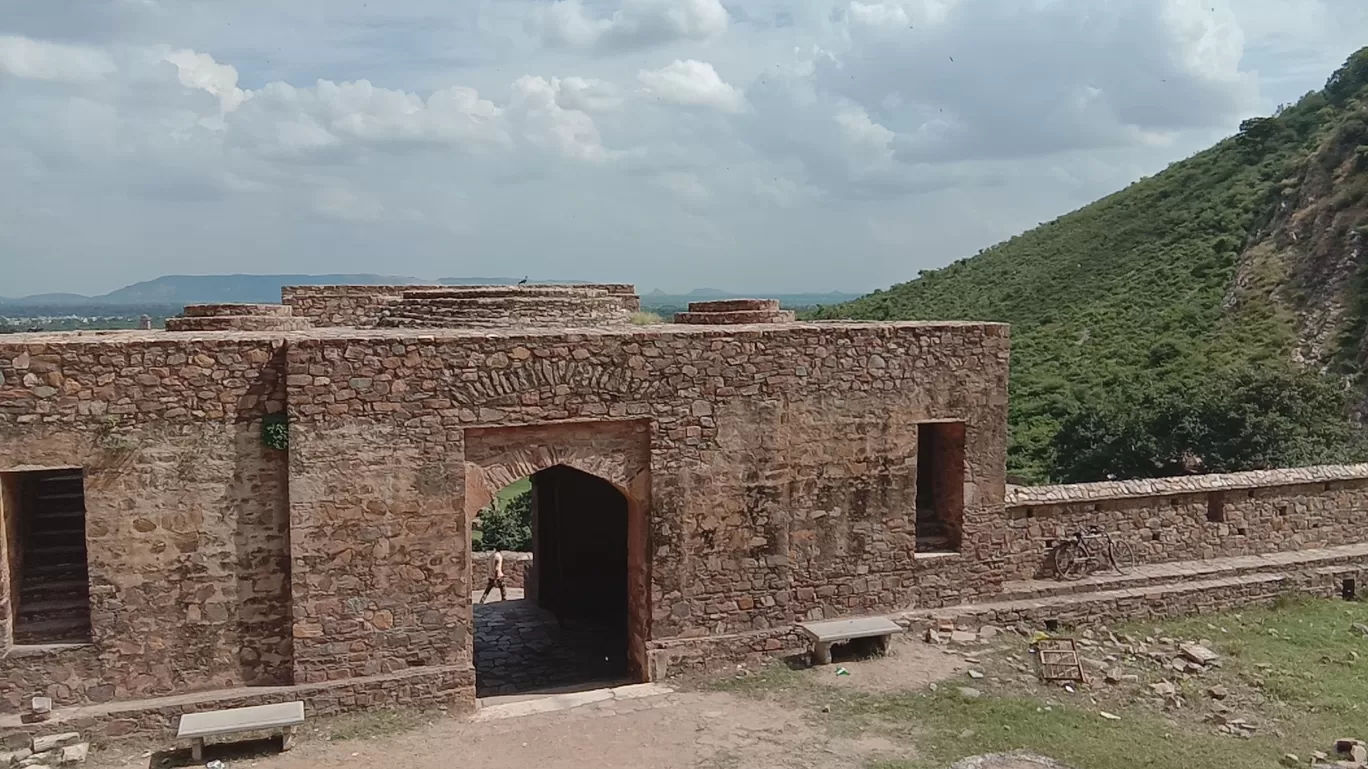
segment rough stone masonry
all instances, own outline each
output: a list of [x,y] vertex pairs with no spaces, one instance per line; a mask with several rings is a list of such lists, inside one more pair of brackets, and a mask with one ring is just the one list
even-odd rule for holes
[[[1009,349],[1008,327],[992,323],[803,323],[763,302],[696,303],[680,324],[633,326],[626,317],[639,306],[630,287],[287,287],[283,306],[193,306],[168,330],[0,336],[0,643],[0,720],[38,694],[52,697],[56,709],[99,704],[98,730],[109,737],[156,728],[180,711],[304,697],[315,714],[392,703],[438,702],[474,708],[471,593],[482,585],[470,548],[470,520],[506,483],[555,468],[578,470],[622,500],[627,639],[631,675],[644,681],[689,664],[792,649],[796,621],[960,604],[999,596],[1005,582],[1035,575],[1065,519],[1094,510],[1145,540],[1145,561],[1177,560],[1237,544],[1245,553],[1362,541],[1368,467],[1340,468],[1330,480],[1273,478],[1237,493],[1218,488],[1060,491],[1007,489],[1004,479]],[[947,536],[931,549],[917,533],[933,524],[917,503],[919,435],[955,435],[933,469]],[[567,477],[538,491],[543,530],[553,529],[559,496],[586,493],[590,482]],[[70,611],[82,615],[84,637],[42,643],[14,641],[64,629]],[[79,472],[79,512],[44,487]],[[541,553],[533,570],[541,580],[545,559],[569,579],[605,579]],[[1217,523],[1200,500],[1209,492],[1233,495]],[[83,514],[85,537],[64,538],[55,520]],[[566,535],[561,549],[596,546]]]

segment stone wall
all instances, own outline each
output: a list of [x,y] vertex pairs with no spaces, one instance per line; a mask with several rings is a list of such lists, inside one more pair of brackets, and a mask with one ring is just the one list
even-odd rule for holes
[[1368,507],[1368,464],[1301,468],[1130,481],[1034,487],[1011,487],[1007,497],[1007,525],[1010,532],[1004,553],[1006,579],[1024,579],[1050,575],[1049,552],[1058,542],[1080,528],[1096,523],[1134,548],[1137,562],[1146,563],[1214,558],[1324,547],[1366,541],[1364,512]]
[[639,303],[635,296],[610,293],[606,288],[586,285],[529,285],[525,286],[460,286],[406,290],[399,301],[382,310],[378,325],[383,327],[440,328],[520,328],[538,327],[559,329],[627,325]]
[[406,290],[418,287],[413,285],[371,286],[282,286],[282,303],[290,307],[294,317],[309,319],[315,327],[336,327],[371,328],[377,324],[384,309],[398,302]]
[[[338,385],[293,385],[323,367],[310,358],[326,349],[342,354],[346,349],[311,340],[292,348],[289,353],[291,430],[290,517],[295,678],[300,684],[392,673],[416,666],[469,666],[471,662],[469,531],[459,502],[463,469],[459,460],[460,434],[445,431],[435,419],[406,424],[355,412],[343,419],[349,396],[408,390],[406,382],[364,376],[363,360],[319,358]],[[303,393],[328,390],[334,411],[324,409],[322,400]],[[344,367],[362,376],[346,377]],[[312,382],[331,378],[314,375]]]
[[682,324],[713,325],[736,325],[770,323],[787,323],[795,320],[795,313],[791,311],[781,310],[778,301],[773,299],[733,299],[725,300],[690,302],[687,311],[674,314],[674,322]]
[[293,317],[292,308],[286,305],[226,303],[186,305],[184,309],[183,317],[166,319],[166,330],[175,332],[198,331],[288,331],[306,330],[312,326],[308,318]]
[[[225,703],[304,695],[320,713],[404,698],[473,704],[471,593],[484,587],[484,557],[469,553],[470,517],[507,483],[555,466],[573,467],[609,484],[626,499],[630,653],[637,670],[657,672],[734,656],[783,653],[798,646],[795,621],[933,608],[1002,596],[1004,582],[1038,575],[1049,546],[1082,525],[1099,522],[1134,545],[1142,561],[1172,561],[1362,542],[1368,465],[1063,487],[1005,488],[1008,339],[1005,325],[965,323],[773,324],[500,330],[317,329],[313,331],[16,335],[0,340],[0,473],[73,466],[84,469],[93,643],[13,648],[4,632],[0,660],[0,713],[15,713],[24,697],[46,692],[62,705],[213,691]],[[927,423],[955,423],[934,468],[961,552],[917,553],[918,434]],[[292,287],[285,292],[313,317],[363,323],[395,287]],[[291,420],[288,452],[263,445],[262,419],[285,410]],[[507,559],[510,582],[527,583],[519,559]],[[0,526],[0,554],[15,548],[15,534]]]
[[[1008,343],[1005,326],[989,324],[777,325],[765,330],[694,327],[573,333],[412,334],[298,340],[289,352],[296,621],[296,669],[314,675],[360,675],[362,665],[454,664],[469,657],[469,589],[460,476],[467,430],[574,421],[587,436],[622,419],[647,424],[649,445],[650,640],[732,633],[992,592],[999,581],[993,552],[1001,525]],[[916,422],[948,419],[965,421],[964,554],[922,562],[913,552]],[[345,584],[326,576],[340,561],[363,565]],[[348,555],[345,541],[365,542]],[[612,481],[611,470],[589,470]],[[402,633],[406,647],[387,640]]]
[[[518,289],[511,286],[450,286],[428,285],[352,286],[282,286],[282,303],[292,309],[294,318],[309,319],[315,327],[375,328],[384,320],[388,326],[471,326],[473,318],[487,325],[500,320],[506,323],[523,323],[531,321],[533,325],[554,325],[559,317],[561,326],[572,325],[587,320],[594,324],[604,319],[625,322],[625,314],[640,310],[640,302],[631,284],[571,284],[567,285],[534,285],[522,287],[524,293],[586,292],[609,298],[600,309],[586,308],[581,313],[575,308],[540,314],[515,308],[504,303],[486,301],[483,306],[452,308],[432,301],[441,295],[468,297],[484,292],[506,292]],[[406,292],[414,294],[406,311],[401,308]]]
[[[516,552],[504,551],[504,561],[503,566],[506,587],[524,589],[528,575],[533,566],[533,555],[529,552]],[[475,592],[483,591],[487,581],[492,552],[482,551],[473,553],[471,557],[471,581]],[[497,591],[493,594],[497,596]]]
[[43,342],[0,342],[0,472],[78,466],[85,471],[87,538],[93,644],[58,647],[33,656],[9,648],[0,661],[0,712],[17,708],[24,697],[46,692],[59,706],[290,680],[286,454],[263,446],[259,428],[263,414],[284,409],[283,349],[270,339],[195,339],[155,332],[91,338],[74,335],[48,335]]

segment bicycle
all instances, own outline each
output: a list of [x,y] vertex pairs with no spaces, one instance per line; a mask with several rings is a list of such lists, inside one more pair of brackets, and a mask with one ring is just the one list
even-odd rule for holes
[[1078,579],[1106,565],[1119,574],[1134,566],[1135,558],[1133,550],[1128,543],[1113,540],[1100,526],[1094,525],[1077,531],[1054,550],[1053,557],[1056,576],[1062,580]]

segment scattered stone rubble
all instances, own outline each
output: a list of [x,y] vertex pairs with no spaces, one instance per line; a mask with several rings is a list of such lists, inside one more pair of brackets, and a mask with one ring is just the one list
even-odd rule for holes
[[1064,765],[1047,757],[1024,751],[1013,751],[1015,752],[990,754],[968,757],[952,765],[949,769],[1069,769]]
[[[1363,769],[1368,766],[1368,743],[1354,738],[1342,738],[1335,741],[1334,750],[1337,759],[1331,762],[1326,752],[1316,751],[1311,755],[1310,764],[1314,769]],[[1290,767],[1299,766],[1304,763],[1297,754],[1287,753],[1281,759],[1282,765]]]
[[[1231,706],[1232,692],[1218,683],[1201,689],[1200,701],[1190,702],[1195,687],[1180,685],[1222,666],[1222,659],[1206,638],[1195,641],[1165,637],[1118,635],[1104,627],[1097,629],[1083,629],[1075,638],[1084,668],[1109,685],[1140,683],[1140,675],[1126,672],[1127,665],[1148,667],[1162,672],[1165,678],[1148,684],[1148,691],[1158,705],[1169,711],[1205,706],[1209,711],[1203,718],[1220,734],[1250,739],[1260,728],[1255,721],[1235,715]],[[969,664],[978,666],[983,649],[1005,631],[997,626],[986,625],[977,629],[947,620],[938,620],[925,632],[925,642],[944,647],[947,653],[962,655]],[[1337,739],[1333,747],[1334,761],[1326,752],[1314,751],[1307,760],[1289,752],[1280,759],[1283,766],[1310,766],[1314,769],[1368,769],[1368,743],[1354,738]],[[1042,633],[1021,622],[1010,630],[1028,641],[1042,637]],[[1035,679],[1038,674],[1018,658],[1009,662],[1025,678]],[[961,687],[960,694],[968,700],[983,696],[977,688]],[[965,766],[998,766],[993,763],[972,763],[997,757],[985,756],[970,758]],[[1270,663],[1256,663],[1253,668],[1261,675],[1273,669]],[[976,680],[986,677],[980,669],[970,669],[967,675]],[[1368,626],[1358,623],[1351,628],[1368,637]],[[1100,717],[1119,721],[1119,716],[1099,710]],[[1057,681],[1071,694],[1075,691],[1073,684]],[[1225,632],[1210,623],[1208,629],[1215,632]],[[1253,694],[1256,703],[1262,695]]]
[[11,734],[0,748],[0,767],[20,767],[24,769],[50,769],[54,767],[69,766],[83,763],[89,755],[89,743],[82,740],[80,732],[67,732],[36,737],[21,733]]

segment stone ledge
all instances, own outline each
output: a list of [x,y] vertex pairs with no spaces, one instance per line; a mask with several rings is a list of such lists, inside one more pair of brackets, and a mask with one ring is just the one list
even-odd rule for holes
[[690,310],[691,311],[675,313],[674,320],[675,324],[700,325],[733,325],[787,323],[795,322],[796,316],[792,311],[770,310],[745,310],[718,312],[701,312]]
[[259,316],[278,316],[287,317],[293,315],[290,307],[282,304],[236,303],[206,303],[185,305],[183,313],[185,317]]
[[1368,464],[1333,465],[1148,479],[1044,486],[1007,486],[1005,504],[1009,507],[1061,505],[1119,499],[1167,496],[1210,492],[1345,481],[1368,480]]
[[291,343],[302,344],[324,340],[387,341],[398,343],[423,343],[497,338],[535,342],[557,337],[573,342],[594,338],[619,338],[637,342],[668,342],[677,337],[705,337],[752,340],[797,337],[797,343],[813,343],[818,335],[837,334],[845,338],[887,338],[907,334],[933,334],[952,331],[981,335],[985,338],[1007,338],[1007,324],[969,321],[900,321],[878,322],[835,321],[803,322],[726,327],[673,324],[610,326],[586,328],[425,328],[421,329],[320,326],[283,334],[242,330],[169,333],[147,330],[22,332],[0,336],[0,346],[12,349],[21,345],[47,345],[95,350],[105,347],[161,346],[174,347],[191,340],[209,345],[249,342]]
[[93,651],[96,647],[91,643],[54,643],[52,644],[24,644],[10,646],[3,654],[4,659],[35,657],[56,656],[69,652],[79,653],[88,650]]
[[[1150,586],[909,610],[895,615],[894,620],[912,632],[921,632],[938,620],[949,619],[967,624],[982,623],[1000,625],[1056,619],[1067,622],[1111,621],[1168,618],[1205,614],[1273,600],[1287,593],[1329,598],[1338,593],[1334,580],[1346,572],[1341,569],[1325,575],[1319,569],[1309,568],[1281,573],[1259,573],[1194,581],[1179,581]],[[1368,564],[1354,573],[1368,573]]]
[[779,302],[775,299],[730,299],[693,302],[688,303],[689,312],[704,313],[730,312],[743,311],[776,312],[780,310]]
[[459,713],[475,710],[474,671],[468,666],[443,666],[412,669],[390,674],[292,686],[247,687],[182,694],[150,699],[121,701],[53,710],[50,720],[33,724],[23,724],[18,714],[0,715],[0,736],[23,732],[32,736],[77,730],[96,743],[135,737],[165,738],[173,734],[177,720],[184,713],[276,703],[299,699],[305,702],[307,716],[313,717],[382,706],[443,704],[454,706]]
[[1303,571],[1315,568],[1319,571],[1328,568],[1343,570],[1342,564],[1368,564],[1368,542],[1334,547],[1239,556],[1193,561],[1174,561],[1136,566],[1121,574],[1101,574],[1072,581],[1037,579],[1004,582],[999,600],[1037,599],[1073,594],[1083,594],[1126,589],[1147,588],[1186,580],[1251,576],[1258,573]]
[[553,302],[575,301],[590,298],[608,297],[610,293],[607,289],[594,285],[569,284],[542,285],[500,286],[495,285],[457,286],[434,288],[423,287],[407,290],[402,294],[405,300],[438,299],[476,301],[500,301],[510,299],[520,299]]
[[392,284],[358,285],[339,284],[327,285],[295,285],[282,287],[282,298],[295,297],[367,297],[377,295],[393,295],[396,299],[406,290],[425,288],[441,288],[441,284],[430,284],[417,283],[413,284]]
[[212,315],[208,316],[190,316],[178,318],[167,318],[166,323],[166,331],[171,332],[204,331],[303,331],[312,328],[312,323],[306,318],[299,318],[281,315],[245,315],[239,316]]

